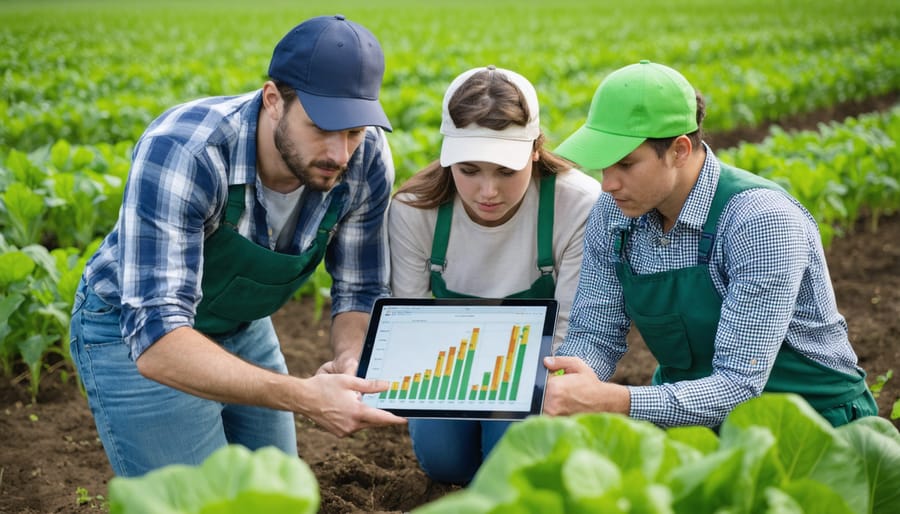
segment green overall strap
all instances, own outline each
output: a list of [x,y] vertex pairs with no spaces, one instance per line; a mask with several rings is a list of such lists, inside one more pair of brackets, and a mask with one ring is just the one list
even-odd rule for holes
[[[553,277],[555,265],[553,255],[553,233],[555,202],[555,173],[541,177],[540,183],[537,230],[537,255],[536,265],[542,275],[533,282],[530,288],[507,296],[507,298],[553,298],[555,293],[555,283]],[[454,292],[448,289],[442,275],[447,263],[446,254],[452,222],[453,199],[439,206],[437,216],[430,260],[431,287],[433,296],[440,298],[466,297],[474,298],[475,296]]]
[[[630,228],[618,234],[616,272],[622,288],[626,311],[659,363],[652,384],[669,383],[706,377],[713,373],[712,364],[723,299],[712,282],[709,258],[714,244],[720,216],[725,206],[734,195],[746,190],[759,188],[782,190],[775,183],[742,170],[723,165],[697,250],[698,265],[655,273],[639,275],[633,273],[625,257],[625,248]],[[835,425],[848,421],[844,405],[848,402],[860,402],[853,408],[860,412],[867,412],[869,400],[863,377],[850,375],[825,367],[798,353],[782,343],[764,390],[768,392],[788,392],[800,395]]]
[[245,209],[245,196],[246,184],[234,184],[229,187],[226,208],[223,217],[222,223],[236,231],[239,220]]
[[208,335],[215,336],[226,334],[239,329],[250,322],[270,315],[286,303],[315,270],[323,258],[343,207],[346,186],[337,186],[320,223],[314,240],[310,247],[298,255],[279,253],[257,244],[239,234],[236,227],[244,208],[245,185],[229,186],[228,199],[222,223],[204,242],[203,257],[202,298],[195,315],[194,328]]

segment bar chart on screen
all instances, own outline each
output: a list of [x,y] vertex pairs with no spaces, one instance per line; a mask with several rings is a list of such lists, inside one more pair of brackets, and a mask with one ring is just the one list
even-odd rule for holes
[[409,316],[401,309],[396,312],[384,314],[369,366],[369,377],[390,381],[390,389],[377,395],[367,395],[366,401],[381,408],[495,410],[498,406],[526,409],[530,406],[539,349],[543,314],[542,309],[521,309],[482,313],[476,318],[464,312],[417,312]]

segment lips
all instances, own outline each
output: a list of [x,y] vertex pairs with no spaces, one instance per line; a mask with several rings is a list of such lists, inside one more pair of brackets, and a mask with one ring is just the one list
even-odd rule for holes
[[479,202],[477,204],[480,210],[488,212],[492,212],[497,210],[501,207],[502,203],[483,203]]

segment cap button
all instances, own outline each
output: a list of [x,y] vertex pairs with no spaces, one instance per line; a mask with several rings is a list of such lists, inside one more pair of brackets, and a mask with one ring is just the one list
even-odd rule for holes
[[491,70],[492,71],[496,70],[496,66],[492,64],[491,65],[487,65],[486,68],[487,70]]
[[338,14],[333,17],[338,20],[343,21],[345,20],[345,16],[341,14]]
[[643,59],[638,62],[641,64],[649,64],[651,60]]

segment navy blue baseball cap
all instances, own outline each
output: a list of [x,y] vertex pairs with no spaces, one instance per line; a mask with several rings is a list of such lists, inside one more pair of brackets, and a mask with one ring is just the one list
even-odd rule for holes
[[371,32],[359,24],[349,21],[342,15],[315,17],[301,23],[284,36],[274,49],[268,72],[270,78],[286,84],[295,89],[306,113],[317,126],[324,130],[333,131],[368,126],[379,126],[391,132],[392,127],[378,99],[385,66],[383,53],[378,41]]

